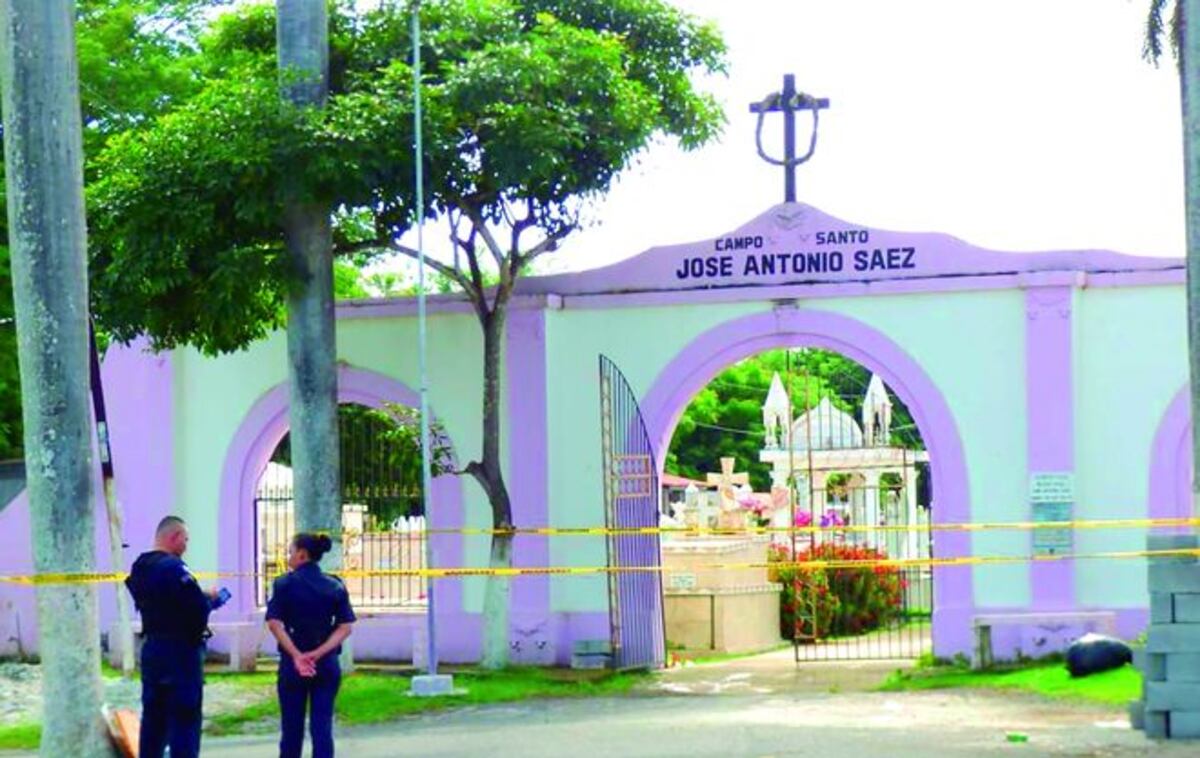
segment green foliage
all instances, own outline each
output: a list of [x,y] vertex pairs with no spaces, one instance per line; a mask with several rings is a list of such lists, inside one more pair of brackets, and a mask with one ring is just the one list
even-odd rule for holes
[[[343,502],[365,505],[374,528],[387,529],[396,518],[422,514],[422,481],[418,411],[398,404],[388,404],[381,410],[349,402],[338,407],[340,469]],[[455,471],[453,453],[442,425],[435,420],[430,427],[431,474],[435,477]],[[285,435],[272,455],[272,462],[290,466],[290,435]]]
[[[285,261],[280,220],[285,188],[337,209],[336,253],[390,247],[417,214],[466,213],[474,225],[512,220],[511,207],[521,207],[527,224],[551,236],[571,229],[586,199],[606,190],[614,176],[658,133],[692,147],[713,136],[722,121],[712,99],[692,90],[690,72],[721,70],[723,47],[715,32],[657,0],[624,0],[618,3],[530,0],[428,0],[421,5],[427,207],[413,208],[412,97],[408,3],[331,3],[331,94],[324,110],[299,112],[278,98],[274,53],[274,4],[240,5],[192,37],[199,51],[186,57],[194,88],[155,117],[142,120],[108,142],[94,163],[96,180],[89,189],[95,310],[102,325],[121,341],[145,332],[159,349],[190,343],[208,354],[236,350],[281,325],[281,307],[293,279]],[[528,261],[513,258],[500,270],[502,279],[518,275]],[[478,266],[471,283],[476,294],[486,286]]]
[[1164,51],[1164,38],[1168,39],[1174,57],[1182,64],[1181,49],[1183,26],[1183,3],[1178,0],[1174,0],[1174,6],[1169,23],[1164,22],[1164,14],[1172,0],[1150,0],[1143,42],[1143,56],[1147,61],[1157,64]]
[[[449,709],[546,698],[606,697],[625,695],[647,679],[645,675],[636,673],[588,672],[538,668],[512,668],[497,672],[454,671],[456,681],[466,693],[449,697],[415,698],[410,695],[409,677],[383,673],[358,673],[345,677],[336,703],[336,718],[340,725],[359,725],[385,722],[420,713]],[[206,731],[209,735],[227,735],[251,731],[256,723],[271,719],[271,728],[276,728],[279,711],[273,676],[253,675],[242,680],[248,690],[261,692],[263,700],[249,705],[241,711],[216,715],[209,720]],[[228,681],[221,675],[209,675],[210,681]]]
[[903,691],[961,688],[1008,690],[1030,692],[1049,698],[1072,701],[1084,701],[1123,706],[1139,698],[1142,690],[1142,678],[1139,672],[1131,665],[1085,677],[1072,678],[1062,662],[1040,662],[1013,667],[1004,670],[970,671],[966,660],[951,666],[925,667],[915,671],[896,671],[880,689],[884,691]]
[[[862,404],[871,375],[866,368],[835,352],[816,349],[801,349],[768,351],[739,362],[724,370],[694,397],[677,424],[666,460],[666,469],[689,478],[703,479],[706,472],[715,471],[721,456],[734,456],[739,471],[749,471],[752,488],[760,492],[770,488],[770,467],[757,460],[764,443],[764,430],[761,412],[773,375],[778,372],[790,396],[797,417],[828,396],[834,405],[857,419],[861,416]],[[923,447],[920,435],[906,407],[893,394],[892,444],[913,449]]]
[[[140,125],[196,90],[199,84],[195,69],[198,64],[195,40],[206,14],[232,0],[78,0],[76,34],[85,155],[92,159],[114,133]],[[9,251],[7,245],[7,214],[2,212],[6,202],[3,178],[3,153],[0,149],[0,460],[20,457],[23,451],[19,380],[13,311]],[[93,163],[89,161],[86,168],[89,181],[94,176]],[[4,133],[0,125],[0,148]]]
[[36,750],[40,743],[42,728],[41,723],[19,723],[0,726],[0,750]]
[[[784,638],[818,639],[861,634],[877,629],[895,620],[901,613],[905,583],[899,568],[890,567],[807,569],[786,566],[772,569],[769,580],[781,583],[784,588],[781,598],[781,632]],[[773,546],[770,555],[771,562],[801,563],[808,561],[866,561],[887,559],[880,550],[834,542],[800,548],[793,558],[787,547]]]
[[340,300],[365,299],[373,296],[369,288],[369,282],[361,270],[353,264],[344,260],[335,260],[333,271],[333,282],[335,299]]
[[11,283],[10,260],[7,247],[0,246],[0,460],[20,458],[23,450],[22,436],[19,371],[16,357],[17,351]]

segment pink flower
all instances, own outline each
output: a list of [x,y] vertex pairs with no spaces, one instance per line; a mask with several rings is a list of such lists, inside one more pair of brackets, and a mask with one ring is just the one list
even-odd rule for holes
[[795,514],[794,525],[798,527],[809,527],[812,523],[812,516],[810,512],[804,511],[800,511]]
[[820,520],[820,526],[824,528],[835,527],[842,527],[846,525],[845,519],[836,511],[829,509],[822,516]]

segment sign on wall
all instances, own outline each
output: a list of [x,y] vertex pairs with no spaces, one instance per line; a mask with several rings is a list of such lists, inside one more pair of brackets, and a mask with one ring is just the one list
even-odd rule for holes
[[[1032,520],[1037,523],[1071,521],[1075,496],[1074,475],[1070,472],[1044,472],[1030,474],[1030,500],[1032,508]],[[1033,550],[1035,555],[1056,555],[1070,552],[1073,542],[1071,529],[1049,528],[1033,529]]]

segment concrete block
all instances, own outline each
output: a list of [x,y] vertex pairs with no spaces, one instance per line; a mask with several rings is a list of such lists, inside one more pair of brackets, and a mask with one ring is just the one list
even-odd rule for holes
[[453,679],[451,675],[417,675],[412,678],[410,692],[413,696],[422,697],[447,696],[454,694]]
[[1166,624],[1171,623],[1175,620],[1174,613],[1173,594],[1165,592],[1152,592],[1150,598],[1150,623],[1157,624]]
[[1196,624],[1200,623],[1200,593],[1178,593],[1173,596],[1173,603],[1174,623],[1181,623]]
[[[1169,550],[1192,550],[1200,548],[1200,535],[1192,534],[1152,534],[1147,536],[1147,550],[1151,552]],[[1193,555],[1190,560],[1197,560]]]
[[[1164,655],[1152,654],[1165,659],[1165,680],[1180,683],[1200,683],[1200,653],[1173,653]],[[1148,680],[1153,679],[1144,673],[1144,677]],[[1200,711],[1200,702],[1196,708]]]
[[1146,738],[1159,739],[1166,739],[1168,736],[1168,713],[1161,711],[1152,711],[1146,710],[1144,713],[1144,730]]
[[1147,636],[1147,642],[1145,648],[1148,653],[1193,653],[1200,652],[1200,624],[1152,624],[1148,627]]
[[1144,703],[1141,701],[1132,701],[1129,705],[1128,709],[1131,728],[1137,730],[1143,730],[1145,723],[1145,714]]
[[1145,706],[1148,711],[1170,711],[1200,708],[1200,684],[1189,683],[1159,682],[1148,681],[1144,682]]
[[[1187,711],[1177,710],[1171,712],[1169,718],[1169,738],[1174,739],[1200,739],[1200,710]],[[1199,703],[1193,707],[1200,707]]]
[[1135,648],[1133,652],[1135,668],[1142,674],[1144,681],[1168,681],[1167,664],[1167,655],[1162,653],[1148,653],[1143,649]]
[[1192,562],[1165,561],[1152,563],[1148,568],[1149,590],[1153,593],[1195,593],[1200,592],[1200,563]]
[[582,639],[573,641],[572,650],[573,654],[588,655],[599,654],[610,655],[612,651],[611,641],[607,639]]
[[588,670],[603,669],[610,667],[611,657],[607,654],[580,654],[576,653],[571,656],[571,668]]

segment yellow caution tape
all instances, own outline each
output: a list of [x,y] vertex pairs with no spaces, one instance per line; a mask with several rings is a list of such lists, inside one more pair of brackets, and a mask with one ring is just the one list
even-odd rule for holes
[[[1171,549],[1165,550],[1118,551],[1026,556],[972,556],[941,558],[846,560],[819,560],[788,562],[758,562],[711,564],[695,567],[700,570],[767,569],[793,569],[804,571],[847,569],[951,567],[1079,560],[1113,560],[1174,557],[1200,559],[1200,549]],[[337,575],[344,578],[398,577],[446,578],[490,576],[514,577],[523,576],[615,574],[620,573],[660,573],[674,570],[660,565],[646,566],[565,566],[497,568],[487,567],[464,567],[421,569],[385,569],[338,571]],[[33,586],[112,583],[122,581],[128,574],[121,572],[106,573],[54,573],[0,576],[0,583],[20,584]],[[195,572],[197,579],[217,579],[262,576],[257,572]]]
[[427,535],[462,535],[481,536],[502,535],[523,536],[635,536],[671,534],[687,536],[730,536],[790,533],[799,534],[826,534],[925,531],[962,531],[1070,529],[1173,528],[1200,526],[1200,518],[1161,518],[1157,519],[1124,519],[1045,521],[986,522],[878,525],[751,527],[720,528],[716,527],[548,527],[503,529],[477,528],[433,529],[403,533],[416,537]]

